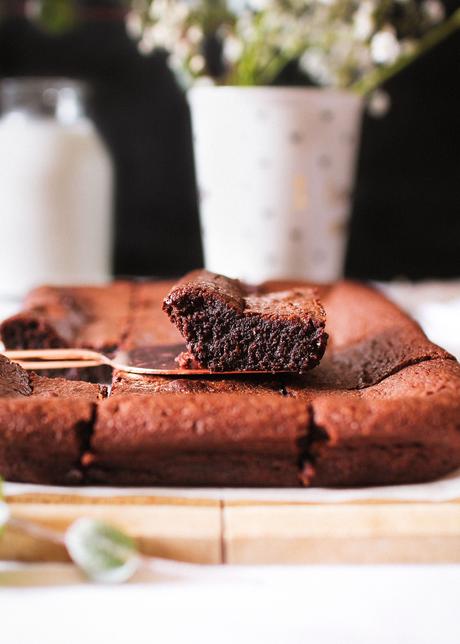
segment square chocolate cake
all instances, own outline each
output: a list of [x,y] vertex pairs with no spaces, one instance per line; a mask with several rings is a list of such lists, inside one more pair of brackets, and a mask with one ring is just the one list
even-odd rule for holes
[[[217,486],[361,486],[429,481],[460,467],[460,366],[454,358],[428,340],[418,325],[379,292],[364,285],[345,281],[325,286],[279,281],[242,289],[261,301],[268,294],[291,292],[311,293],[313,287],[326,313],[326,323],[320,327],[329,337],[326,353],[318,366],[302,375],[271,373],[256,375],[142,376],[116,371],[111,375],[112,389],[109,397],[102,385],[30,374],[3,358],[0,363],[0,473],[6,480],[45,483],[73,484]],[[104,287],[43,287],[30,294],[21,312],[2,323],[1,334],[6,348],[85,347],[107,351],[179,344],[184,340],[161,308],[174,283],[166,282],[117,282]]]

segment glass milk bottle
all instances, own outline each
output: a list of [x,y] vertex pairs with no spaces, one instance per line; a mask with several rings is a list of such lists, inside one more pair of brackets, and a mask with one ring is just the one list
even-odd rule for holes
[[112,195],[113,173],[110,157],[84,107],[85,88],[81,83],[65,79],[19,78],[3,80],[0,86],[1,114],[0,125],[0,297],[19,297],[36,284],[51,283],[59,284],[100,282],[109,279],[111,271],[112,231]]

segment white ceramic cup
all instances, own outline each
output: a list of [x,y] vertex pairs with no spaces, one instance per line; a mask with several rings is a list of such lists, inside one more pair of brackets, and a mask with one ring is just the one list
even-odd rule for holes
[[342,275],[347,236],[347,227],[362,106],[360,97],[344,91],[310,88],[270,88],[196,87],[189,92],[194,138],[195,161],[200,201],[200,214],[206,267],[212,271],[254,282],[277,277],[310,279],[316,281],[334,280]]

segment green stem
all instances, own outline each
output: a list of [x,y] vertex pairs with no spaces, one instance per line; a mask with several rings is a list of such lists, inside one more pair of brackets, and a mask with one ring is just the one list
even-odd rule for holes
[[277,75],[284,67],[293,57],[279,53],[278,55],[273,57],[262,69],[257,70],[254,80],[254,84],[261,85],[269,85],[274,79]]
[[[261,86],[270,85],[277,75],[291,60],[294,60],[300,56],[304,49],[299,47],[283,52],[285,53],[278,52],[270,58],[270,59],[263,67],[258,67],[257,60],[252,60],[252,66],[244,76],[241,72],[241,68],[238,69],[233,79],[233,84],[238,85]],[[257,55],[257,50],[254,51]]]
[[418,46],[411,53],[401,57],[392,64],[386,67],[381,67],[373,70],[351,85],[349,89],[359,94],[364,95],[368,94],[412,63],[415,59],[424,54],[455,32],[460,26],[460,9],[457,9],[446,21],[431,30],[421,39]]
[[45,526],[26,520],[13,517],[10,517],[7,524],[8,525],[35,538],[55,543],[61,545],[65,545],[65,541],[62,533],[59,532]]

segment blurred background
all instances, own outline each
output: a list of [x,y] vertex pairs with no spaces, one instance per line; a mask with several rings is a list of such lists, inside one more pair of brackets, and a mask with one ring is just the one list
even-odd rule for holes
[[[189,110],[184,95],[168,67],[164,53],[140,54],[135,42],[126,33],[124,4],[116,0],[80,0],[76,3],[78,19],[70,29],[54,33],[46,32],[27,17],[28,3],[20,0],[0,0],[0,77],[43,76],[67,77],[86,80],[91,84],[90,112],[112,156],[115,181],[114,268],[116,275],[176,275],[203,264],[193,161]],[[460,60],[460,31],[407,68],[384,86],[391,100],[391,109],[379,118],[365,113],[351,219],[351,229],[346,259],[346,274],[353,277],[383,280],[456,277],[460,275],[460,93],[458,79]],[[288,67],[277,80],[277,84],[294,85],[302,81],[294,68]],[[445,2],[448,12],[459,7],[458,1]],[[3,211],[1,217],[6,219],[10,213]]]

